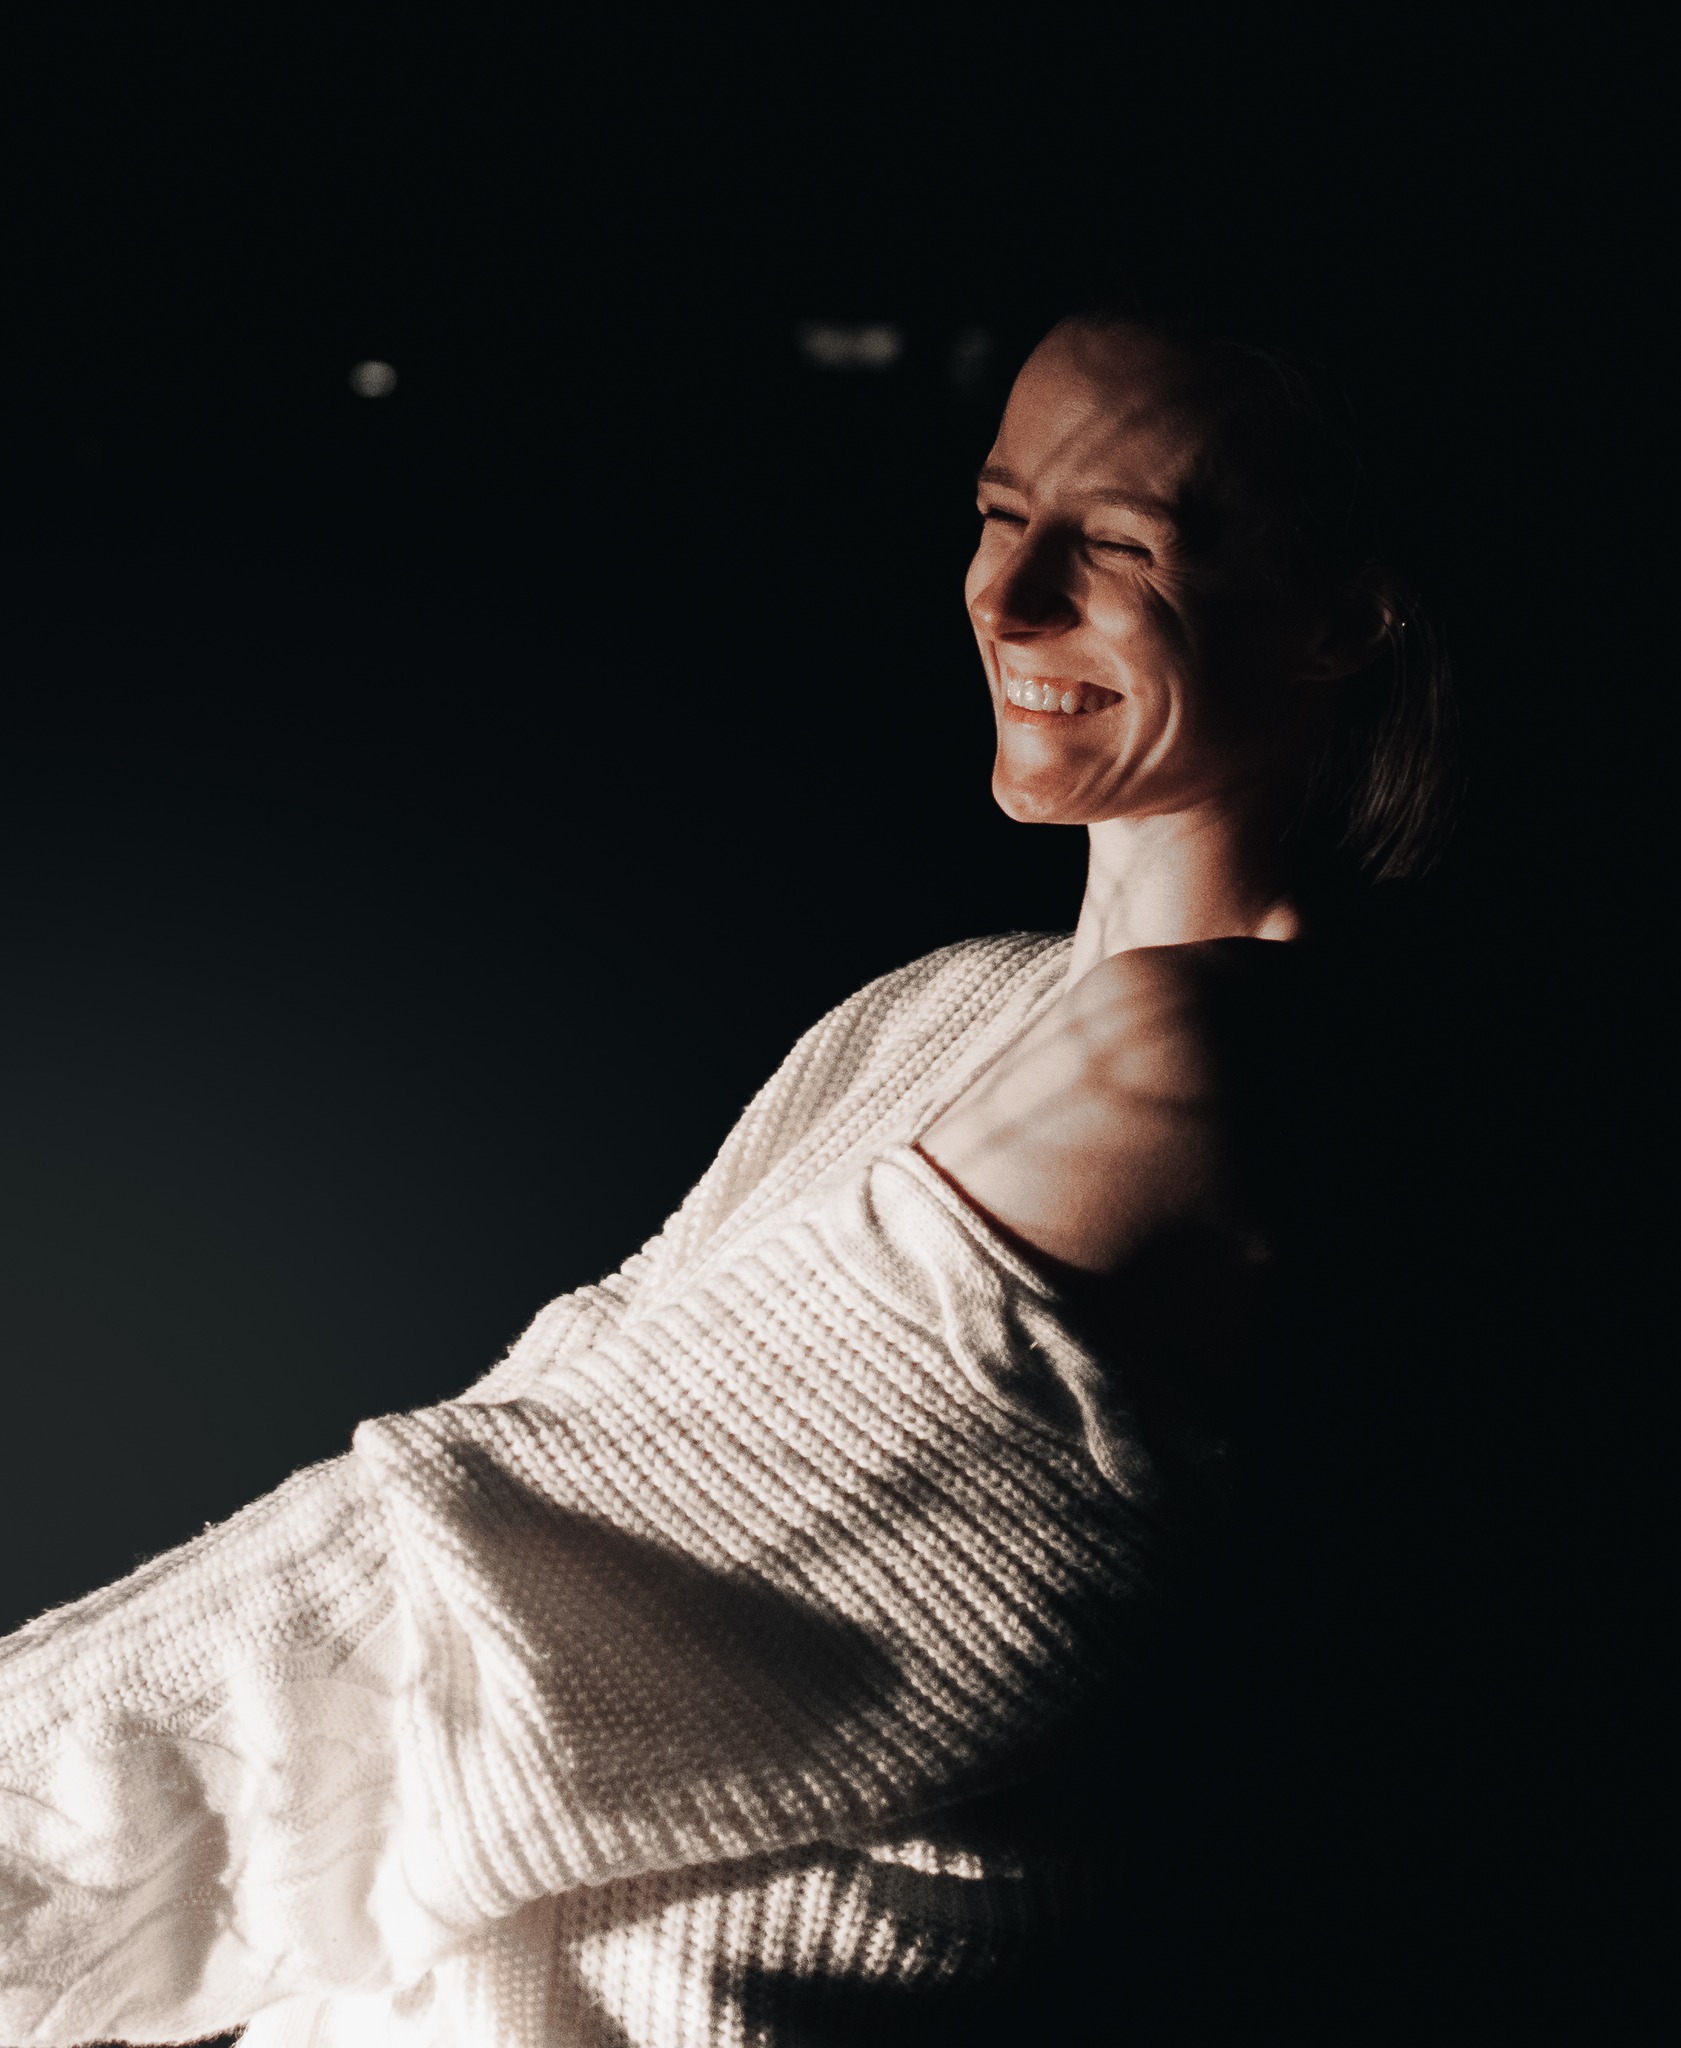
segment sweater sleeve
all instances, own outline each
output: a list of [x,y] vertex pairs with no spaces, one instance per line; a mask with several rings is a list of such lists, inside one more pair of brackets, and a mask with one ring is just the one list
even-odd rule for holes
[[532,1898],[615,1877],[862,1834],[1012,1775],[1104,1679],[1154,1578],[1153,1473],[1107,1376],[1064,1324],[1054,1294],[910,1151],[894,1148],[670,1297],[632,1305],[584,1350],[568,1345],[517,1399],[460,1402],[362,1425],[351,1457],[303,1474],[220,1530],[22,1633],[0,1652],[0,2038],[10,2042],[157,2041],[229,2026],[284,1996],[411,1982],[436,1957]]
[[[978,951],[971,945],[948,948],[868,984],[809,1027],[744,1108],[712,1162],[659,1232],[614,1273],[551,1301],[524,1330],[505,1356],[462,1397],[473,1402],[503,1401],[520,1396],[541,1376],[618,1326],[650,1289],[687,1270],[712,1242],[728,1232],[743,1203],[756,1199],[774,1208],[787,1192],[779,1172],[792,1159],[809,1170],[826,1162],[807,1158],[814,1139],[838,1136],[843,1146],[881,1105],[872,1099],[872,1080],[896,1098],[905,1091],[907,1063],[903,1024],[927,981]],[[849,1101],[860,1113],[834,1129],[836,1109]]]

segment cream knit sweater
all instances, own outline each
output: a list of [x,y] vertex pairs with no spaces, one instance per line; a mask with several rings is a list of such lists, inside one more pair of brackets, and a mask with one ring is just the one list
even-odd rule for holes
[[1021,1774],[1103,1681],[1157,1577],[1159,1479],[1127,1415],[1124,1387],[1065,1327],[1056,1295],[908,1149],[937,1113],[1056,996],[1069,941],[1019,935],[952,946],[866,987],[804,1036],[664,1230],[616,1274],[547,1306],[501,1364],[457,1402],[363,1423],[352,1448],[118,1584],[41,1618],[0,1646],[0,2043],[176,2042],[247,2024],[247,2048],[716,2047],[777,2038],[766,1984],[984,1982],[1056,1906],[1054,1872],[963,1840],[940,1809]]

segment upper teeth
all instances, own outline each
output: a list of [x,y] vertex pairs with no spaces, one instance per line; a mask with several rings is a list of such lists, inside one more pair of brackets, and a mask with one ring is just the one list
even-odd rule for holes
[[[1009,701],[1021,708],[1038,711],[1057,711],[1071,715],[1094,708],[1089,702],[1087,692],[1082,685],[1065,686],[1059,683],[1019,679],[1006,673],[1004,680],[1005,693]],[[1092,695],[1100,700],[1111,693],[1094,691]]]

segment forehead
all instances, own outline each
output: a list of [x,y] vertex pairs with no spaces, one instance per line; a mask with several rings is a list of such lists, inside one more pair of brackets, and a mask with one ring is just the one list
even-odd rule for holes
[[1205,484],[1215,463],[1214,412],[1206,374],[1171,345],[1145,331],[1123,327],[1100,332],[1068,325],[1055,330],[1030,357],[1012,389],[992,455],[993,462],[1008,468],[1031,494],[1054,496],[1120,487],[1177,502]]

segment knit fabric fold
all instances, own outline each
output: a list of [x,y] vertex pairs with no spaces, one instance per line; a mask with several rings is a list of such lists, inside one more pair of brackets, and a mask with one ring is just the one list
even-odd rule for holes
[[777,1986],[886,1978],[907,1985],[999,1969],[1056,1888],[1052,1878],[941,1833],[965,1796],[1011,1781],[1111,1679],[1158,1574],[1157,1475],[1127,1411],[1124,1369],[1090,1354],[1047,1285],[910,1148],[932,1117],[1055,996],[1067,942],[1015,937],[948,949],[867,988],[805,1036],[664,1231],[616,1275],[544,1309],[504,1362],[460,1400],[362,1424],[350,1455],[301,1474],[230,1522],[0,1645],[0,2041],[181,2041],[247,2022],[250,2048],[385,2042],[446,2048],[523,2048],[597,2040],[670,2048],[774,2040]]

